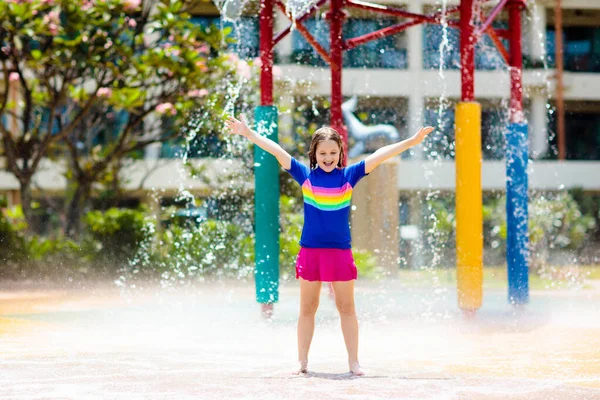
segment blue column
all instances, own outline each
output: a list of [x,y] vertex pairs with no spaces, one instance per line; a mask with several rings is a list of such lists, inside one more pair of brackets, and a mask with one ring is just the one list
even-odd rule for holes
[[[278,301],[279,264],[279,164],[275,157],[254,145],[255,198],[255,272],[256,298],[259,303],[270,304]],[[278,142],[278,115],[276,106],[258,106],[255,110],[256,131],[274,141]]]
[[509,302],[516,305],[525,304],[529,301],[528,274],[528,259],[529,255],[528,242],[528,179],[527,175],[528,153],[528,124],[515,123],[509,125],[506,138],[506,171],[507,175],[506,198],[507,226],[507,261],[509,292]]

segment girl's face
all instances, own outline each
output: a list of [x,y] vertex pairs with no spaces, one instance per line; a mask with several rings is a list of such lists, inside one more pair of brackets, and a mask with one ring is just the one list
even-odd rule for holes
[[338,145],[335,141],[331,140],[326,140],[328,141],[323,141],[318,144],[316,150],[316,160],[319,167],[326,172],[330,172],[334,170],[337,166],[340,160],[340,149]]

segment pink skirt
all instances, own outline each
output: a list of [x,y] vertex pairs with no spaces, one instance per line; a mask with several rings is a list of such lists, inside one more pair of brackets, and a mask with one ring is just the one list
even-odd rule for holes
[[308,248],[302,247],[297,257],[296,266],[296,279],[300,278],[310,281],[321,281],[328,282],[357,280],[357,268],[354,261],[351,249],[321,248]]

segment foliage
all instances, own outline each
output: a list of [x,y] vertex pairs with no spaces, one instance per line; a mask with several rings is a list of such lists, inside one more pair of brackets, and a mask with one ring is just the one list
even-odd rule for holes
[[302,204],[297,198],[284,195],[280,196],[280,235],[279,233],[280,247],[279,262],[281,275],[284,279],[290,277],[295,277],[295,271],[296,259],[300,249],[300,241],[303,223]]
[[112,208],[104,212],[100,211],[90,211],[85,217],[88,232],[94,244],[89,247],[94,249],[92,255],[93,259],[98,262],[104,267],[111,265],[116,266],[113,270],[127,263],[139,250],[141,245],[145,243],[150,239],[154,229],[145,209],[136,210]]
[[235,277],[239,278],[251,275],[253,268],[253,240],[239,226],[225,221],[208,220],[191,229],[181,226],[173,225],[161,233],[151,252],[151,256],[147,258],[137,257],[132,263],[133,273],[159,273],[163,281],[171,281],[218,276]]
[[[7,168],[20,181],[25,215],[29,216],[30,184],[42,158],[66,154],[71,160],[66,176],[78,187],[72,191],[69,222],[80,217],[94,184],[99,182],[110,186],[117,180],[122,157],[136,154],[147,145],[176,138],[195,110],[201,109],[201,124],[191,128],[196,135],[206,134],[222,124],[223,110],[227,101],[227,84],[235,78],[236,60],[218,51],[221,43],[231,41],[227,34],[217,29],[206,30],[192,23],[188,11],[197,1],[112,0],[75,2],[67,0],[0,1],[0,57],[4,86],[0,96],[0,119],[6,116],[19,120],[17,131],[8,131],[8,126],[0,125],[4,155],[7,161]],[[170,124],[147,124],[150,113],[170,119]],[[9,85],[15,85],[20,93],[20,104],[8,98]]]
[[51,276],[55,277],[74,272],[85,274],[91,272],[91,262],[96,249],[93,242],[85,239],[82,244],[64,236],[60,235],[55,237],[34,236],[30,237],[27,243],[27,253],[30,261],[28,266],[40,276]]
[[0,262],[9,263],[24,262],[27,258],[27,251],[26,253],[27,244],[23,232],[26,225],[23,216],[22,211],[20,207],[16,207],[11,209],[0,209]]
[[[539,194],[530,198],[529,209],[529,239],[532,261],[539,266],[544,264],[548,251],[555,249],[580,250],[587,240],[590,234],[595,228],[595,220],[593,216],[582,214],[577,203],[569,193],[565,192]],[[484,207],[484,220],[490,225],[492,237],[494,241],[493,247],[505,247],[507,234],[506,219],[506,198],[503,196]]]
[[376,276],[377,268],[377,259],[374,254],[366,250],[354,249],[352,251],[354,260],[357,267],[358,273],[359,278],[373,278]]

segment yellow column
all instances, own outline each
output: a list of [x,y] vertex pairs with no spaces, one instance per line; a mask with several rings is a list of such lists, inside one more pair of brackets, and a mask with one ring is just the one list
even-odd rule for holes
[[459,307],[464,311],[473,312],[480,308],[482,303],[483,259],[483,237],[481,171],[482,156],[481,151],[481,107],[479,103],[473,102],[464,102],[457,105],[455,118],[456,124],[456,237],[457,255],[457,287]]

